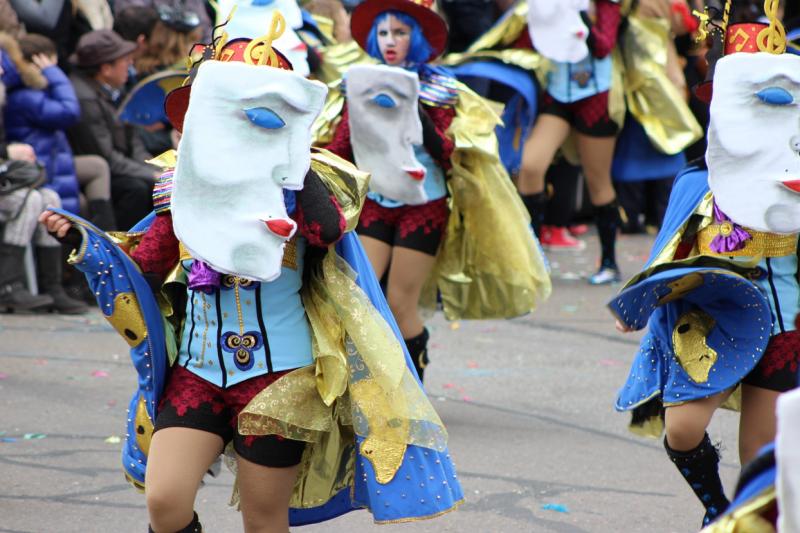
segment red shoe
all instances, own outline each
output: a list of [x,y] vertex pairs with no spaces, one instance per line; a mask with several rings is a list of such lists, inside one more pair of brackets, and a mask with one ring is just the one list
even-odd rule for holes
[[585,242],[572,237],[567,230],[567,228],[561,227],[548,226],[546,232],[543,227],[541,243],[544,248],[551,250],[583,250],[586,246]]
[[578,237],[587,233],[589,229],[586,224],[579,224],[577,225],[569,226],[568,229],[569,233],[574,237]]

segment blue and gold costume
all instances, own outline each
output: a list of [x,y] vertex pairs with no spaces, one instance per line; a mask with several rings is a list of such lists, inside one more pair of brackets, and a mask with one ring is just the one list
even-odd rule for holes
[[[86,275],[107,319],[131,346],[131,357],[139,375],[139,387],[132,400],[122,461],[127,478],[139,488],[143,488],[148,449],[157,410],[172,360],[208,381],[225,386],[267,372],[296,367],[258,394],[239,415],[239,432],[244,435],[276,435],[306,443],[290,511],[292,525],[320,522],[359,508],[369,508],[377,522],[400,522],[434,517],[458,507],[464,497],[447,450],[445,429],[410,370],[411,362],[358,238],[351,231],[323,257],[318,271],[302,279],[303,242],[298,240],[284,258],[284,273],[275,282],[260,284],[223,276],[221,287],[209,293],[184,288],[189,257],[176,266],[156,296],[129,255],[154,219],[151,215],[129,234],[106,235],[78,217],[63,213],[81,233],[82,243],[70,261]],[[366,176],[327,153],[313,156],[312,168],[335,196],[352,231],[366,190]]]

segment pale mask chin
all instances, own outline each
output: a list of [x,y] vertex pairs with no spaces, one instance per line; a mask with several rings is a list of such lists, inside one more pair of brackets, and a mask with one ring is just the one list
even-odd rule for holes
[[176,234],[195,259],[203,260],[219,272],[261,281],[270,281],[280,276],[284,245],[295,233],[296,225],[288,216],[284,202],[283,189],[301,190],[310,164],[311,127],[322,107],[328,90],[322,83],[307,80],[295,73],[270,67],[211,61],[202,64],[193,83],[175,175],[171,209]]
[[736,223],[760,231],[788,234],[800,232],[800,192],[790,189],[791,182],[800,180],[800,155],[794,142],[800,135],[800,115],[797,111],[800,100],[800,57],[787,54],[782,55],[738,53],[721,59],[716,65],[706,159],[709,171],[709,185],[720,208]]
[[553,61],[574,63],[582,60],[588,56],[589,52],[586,40],[589,30],[583,22],[579,12],[589,10],[589,0],[529,0],[528,27],[533,45],[541,55]]
[[422,145],[422,127],[418,112],[419,80],[417,74],[403,69],[386,65],[360,65],[351,67],[347,74],[347,97],[352,146],[356,163],[359,168],[371,173],[370,189],[387,198],[411,205],[419,205],[428,201],[424,188],[425,169],[414,156],[414,145]]

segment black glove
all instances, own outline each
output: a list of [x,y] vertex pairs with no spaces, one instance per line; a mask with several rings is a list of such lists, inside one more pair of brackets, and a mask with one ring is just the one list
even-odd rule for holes
[[429,114],[423,108],[421,103],[418,107],[419,116],[422,124],[423,138],[423,145],[432,157],[437,161],[442,161],[444,153],[444,143],[441,137],[437,131],[436,126]]
[[315,222],[319,228],[319,239],[325,243],[331,244],[337,241],[341,236],[341,213],[331,199],[331,193],[319,177],[313,170],[309,169],[305,179],[303,189],[296,193],[297,209],[301,210],[306,227],[311,227]]

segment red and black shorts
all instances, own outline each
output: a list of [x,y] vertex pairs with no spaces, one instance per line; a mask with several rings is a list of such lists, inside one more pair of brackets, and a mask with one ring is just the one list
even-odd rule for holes
[[590,97],[570,103],[563,103],[555,99],[548,93],[544,92],[540,100],[539,108],[539,114],[548,114],[558,116],[570,124],[576,131],[587,136],[600,138],[613,137],[618,133],[618,126],[610,117],[608,110],[608,90]]
[[772,336],[765,352],[756,367],[741,381],[745,384],[778,392],[786,392],[798,387],[798,369],[800,365],[800,331],[791,331]]
[[287,439],[275,435],[259,436],[244,436],[238,433],[237,418],[242,409],[260,392],[289,371],[277,372],[255,377],[225,389],[208,382],[177,364],[173,368],[160,403],[154,431],[172,427],[184,427],[208,432],[221,436],[225,446],[232,441],[236,453],[248,461],[267,467],[281,468],[299,465],[306,443]]
[[413,206],[408,205],[392,208],[385,207],[372,200],[367,198],[361,213],[357,230],[358,235],[374,238],[392,246],[403,247],[434,256],[436,255],[445,231],[449,214],[446,197],[420,205]]

